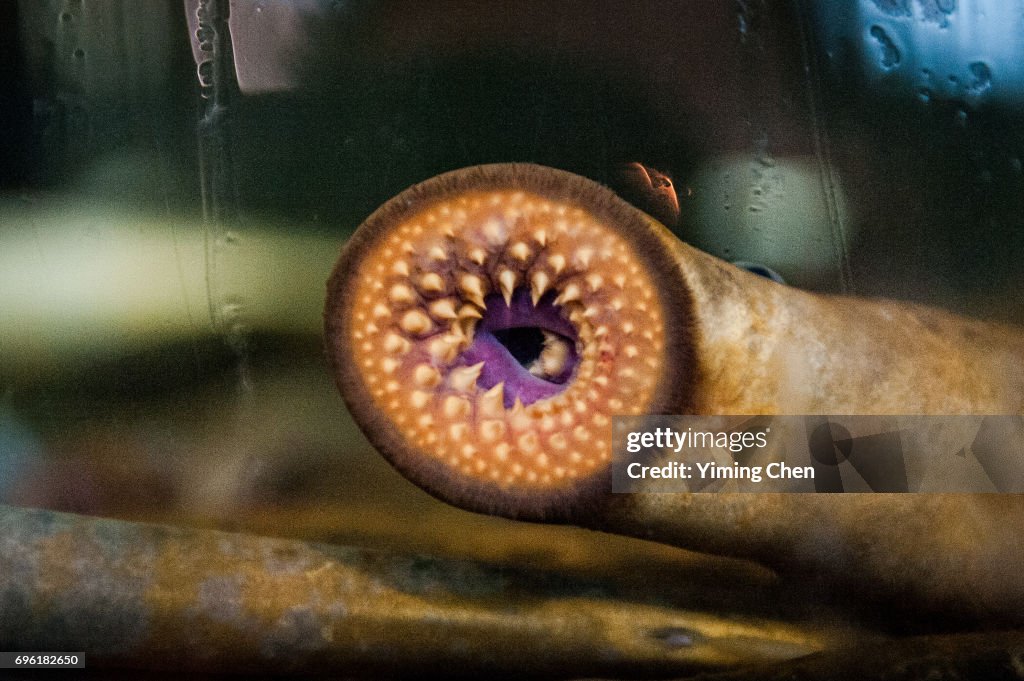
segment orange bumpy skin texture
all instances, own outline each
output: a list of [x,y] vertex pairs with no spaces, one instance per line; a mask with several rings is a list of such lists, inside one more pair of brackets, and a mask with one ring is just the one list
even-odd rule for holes
[[351,414],[374,446],[406,477],[446,501],[472,510],[527,519],[568,521],[607,501],[611,478],[612,416],[689,410],[694,387],[692,301],[665,228],[594,181],[562,171],[529,164],[494,164],[448,172],[408,188],[375,211],[346,243],[328,285],[324,319],[328,358]]
[[[607,465],[611,457],[610,425],[613,414],[638,414],[653,394],[665,350],[663,317],[653,284],[628,243],[580,206],[548,199],[523,191],[469,192],[425,206],[398,225],[366,254],[359,267],[348,330],[354,360],[378,409],[392,421],[408,442],[460,475],[518,489],[562,487]],[[503,382],[485,388],[477,384],[484,362],[466,365],[459,359],[471,346],[489,294],[499,294],[507,306],[518,289],[527,291],[534,306],[546,295],[575,330],[578,364],[560,392],[525,405],[519,399],[506,408]],[[558,374],[567,356],[561,339],[546,344],[539,358],[541,376]]]

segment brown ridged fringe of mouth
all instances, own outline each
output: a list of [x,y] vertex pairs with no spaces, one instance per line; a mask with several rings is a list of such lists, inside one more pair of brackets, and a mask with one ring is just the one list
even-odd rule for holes
[[[441,175],[406,190],[372,214],[349,241],[329,282],[325,321],[329,355],[339,386],[354,417],[375,445],[405,476],[453,504],[479,511],[530,519],[567,519],[572,511],[609,488],[611,417],[616,414],[662,413],[686,405],[692,380],[688,359],[692,353],[685,282],[655,231],[663,228],[600,185],[570,173],[529,164],[506,164],[474,167]],[[484,367],[473,349],[477,329],[502,307],[516,308],[513,297],[556,314],[571,334],[556,336],[570,348],[545,343],[532,373],[548,379],[563,368],[567,354],[577,363],[554,394],[533,401],[509,398],[510,383],[479,384]]]

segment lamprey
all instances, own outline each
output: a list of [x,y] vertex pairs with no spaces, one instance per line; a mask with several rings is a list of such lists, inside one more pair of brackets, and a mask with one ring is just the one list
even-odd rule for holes
[[88,667],[160,670],[386,678],[415,676],[564,678],[577,675],[654,677],[785,660],[809,654],[861,635],[852,629],[828,628],[678,609],[617,598],[606,583],[572,583],[556,575],[425,556],[409,556],[212,531],[132,523],[0,506],[0,643],[8,650],[71,650],[85,652]]
[[903,495],[611,494],[611,418],[619,414],[1021,414],[1024,410],[1024,334],[1017,330],[900,302],[817,295],[756,276],[681,243],[662,225],[598,184],[567,172],[526,164],[476,166],[438,176],[406,190],[372,214],[346,245],[329,282],[325,318],[329,360],[350,410],[373,444],[406,476],[442,499],[473,510],[525,519],[566,522],[758,561],[905,607],[1019,621],[1024,611],[1024,572],[1007,566],[1024,564],[1024,500],[1015,496]]

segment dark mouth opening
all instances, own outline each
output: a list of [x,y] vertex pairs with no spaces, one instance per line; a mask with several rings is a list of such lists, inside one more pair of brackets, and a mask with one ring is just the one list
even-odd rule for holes
[[548,293],[534,305],[528,289],[516,289],[508,305],[500,295],[489,295],[485,300],[486,307],[476,331],[472,345],[463,353],[460,364],[471,365],[484,362],[478,383],[485,390],[504,382],[504,403],[507,409],[513,406],[517,398],[525,405],[561,392],[573,374],[578,363],[577,338],[573,325],[562,316],[560,307],[554,304],[555,293]]
[[492,333],[495,337],[513,356],[523,367],[528,367],[539,359],[544,347],[545,335],[540,327],[516,327],[507,329],[497,330]]

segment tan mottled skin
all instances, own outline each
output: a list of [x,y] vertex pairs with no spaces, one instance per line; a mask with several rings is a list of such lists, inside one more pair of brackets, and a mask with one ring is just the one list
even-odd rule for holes
[[[889,301],[817,295],[774,283],[731,266],[674,239],[665,232],[666,247],[673,249],[694,301],[696,377],[694,414],[1021,414],[1024,410],[1024,338],[1019,330],[960,317],[928,308]],[[971,619],[1024,622],[1024,496],[993,494],[721,494],[610,494],[607,508],[580,520],[587,525],[710,552],[755,559],[785,571],[800,572],[860,596],[907,599],[902,606],[936,612],[954,612]]]
[[818,295],[771,282],[718,260],[669,236],[666,245],[673,249],[694,300],[698,395],[694,413],[723,414],[1024,414],[1024,336],[1016,329],[959,317],[930,308],[883,300]]

